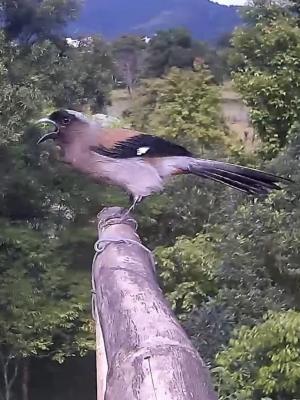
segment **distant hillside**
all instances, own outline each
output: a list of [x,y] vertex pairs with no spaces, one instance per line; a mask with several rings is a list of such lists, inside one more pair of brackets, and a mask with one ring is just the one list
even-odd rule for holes
[[126,33],[151,35],[158,30],[181,26],[185,27],[192,32],[193,37],[203,40],[214,40],[224,33],[231,32],[235,27],[241,23],[238,13],[238,7],[230,7],[217,4],[207,0],[85,0],[85,4],[80,19],[71,25],[69,31],[73,35],[82,35],[99,33],[108,38],[114,38]]

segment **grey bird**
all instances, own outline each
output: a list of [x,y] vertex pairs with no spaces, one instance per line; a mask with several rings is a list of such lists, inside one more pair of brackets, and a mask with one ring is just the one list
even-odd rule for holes
[[265,195],[274,189],[282,189],[278,184],[292,182],[291,180],[258,170],[224,162],[197,158],[189,151],[183,147],[159,137],[123,128],[106,128],[77,111],[63,109],[54,112],[48,117],[36,122],[40,124],[45,123],[53,125],[54,130],[41,137],[38,143],[51,139],[60,147],[62,154],[62,161],[69,164],[75,169],[85,174],[98,182],[106,182],[123,188],[130,196],[133,202],[131,209],[145,197],[163,190],[166,183],[173,176],[184,174],[192,174],[207,179],[222,183],[233,188],[251,195]]

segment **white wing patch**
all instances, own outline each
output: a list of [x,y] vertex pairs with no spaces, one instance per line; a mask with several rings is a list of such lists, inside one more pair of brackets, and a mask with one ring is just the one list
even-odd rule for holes
[[137,155],[140,156],[145,155],[150,149],[150,147],[141,147],[137,149]]

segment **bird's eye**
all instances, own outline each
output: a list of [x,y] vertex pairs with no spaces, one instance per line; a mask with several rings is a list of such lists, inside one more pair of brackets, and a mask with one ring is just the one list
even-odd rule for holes
[[70,122],[70,118],[66,117],[63,119],[64,124],[69,124]]

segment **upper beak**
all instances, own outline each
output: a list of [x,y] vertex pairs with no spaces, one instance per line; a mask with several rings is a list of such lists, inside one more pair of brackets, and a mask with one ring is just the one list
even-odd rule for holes
[[59,131],[59,128],[57,124],[53,121],[47,118],[42,118],[35,123],[38,124],[42,124],[46,123],[51,124],[55,126],[55,131],[48,133],[47,133],[38,140],[37,144],[39,144],[47,140],[52,139],[57,139]]

